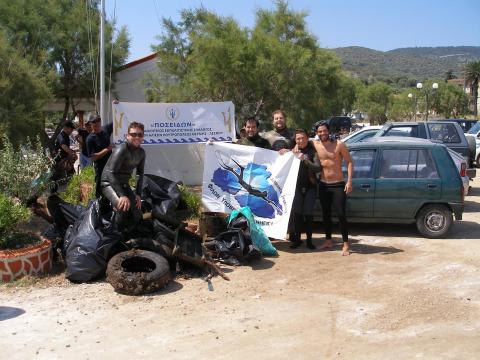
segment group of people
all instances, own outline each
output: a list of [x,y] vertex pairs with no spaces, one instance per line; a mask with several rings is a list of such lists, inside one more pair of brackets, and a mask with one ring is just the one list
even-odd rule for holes
[[[141,202],[140,198],[144,172],[145,152],[141,147],[144,136],[144,125],[137,122],[130,123],[127,130],[126,141],[119,146],[115,146],[109,141],[113,130],[113,122],[102,126],[100,117],[93,114],[85,124],[85,129],[79,129],[76,139],[81,146],[80,167],[83,168],[93,163],[95,174],[95,193],[100,205],[100,211],[104,213],[114,209],[116,227],[121,231],[131,229],[141,218]],[[70,162],[77,160],[75,152],[70,148],[70,135],[75,127],[72,122],[66,121],[55,142],[55,162],[58,167],[63,159]],[[129,184],[129,181],[135,169],[137,180],[134,194]]]
[[[326,239],[320,248],[325,250],[333,248],[332,233],[332,209],[336,212],[339,222],[343,242],[342,255],[349,255],[348,224],[346,217],[346,197],[352,190],[353,163],[347,147],[340,141],[330,136],[329,127],[326,122],[321,122],[316,129],[316,136],[318,140],[310,141],[306,130],[302,129],[292,130],[287,127],[285,113],[281,110],[272,112],[272,120],[273,130],[267,132],[260,136],[258,120],[252,117],[245,120],[242,129],[245,135],[236,143],[241,145],[254,146],[276,151],[282,154],[291,151],[301,160],[299,170],[289,226],[289,239],[292,243],[290,248],[297,248],[302,245],[301,234],[306,233],[306,246],[313,251],[317,247],[312,243],[313,227],[313,218],[318,187]],[[347,178],[345,182],[342,170],[343,161],[347,167]]]
[[[236,144],[252,146],[273,150],[283,155],[291,150],[301,161],[298,174],[289,227],[289,239],[292,243],[290,248],[298,248],[301,244],[301,234],[306,233],[306,246],[312,250],[316,248],[312,241],[314,210],[318,186],[326,238],[320,249],[329,249],[333,248],[332,235],[332,208],[338,216],[343,243],[342,255],[349,255],[348,225],[346,217],[346,195],[352,191],[353,164],[348,150],[342,142],[330,137],[328,123],[321,123],[317,126],[316,133],[318,140],[310,141],[306,130],[300,129],[293,131],[286,126],[286,115],[281,109],[272,113],[273,129],[260,136],[258,119],[252,117],[245,120],[243,128],[245,135]],[[112,122],[102,127],[100,117],[92,115],[87,122],[85,129],[80,129],[77,139],[82,146],[80,164],[82,168],[92,162],[95,170],[96,196],[99,200],[101,209],[115,209],[117,227],[126,229],[140,219],[140,195],[143,179],[145,159],[145,152],[141,147],[144,136],[144,124],[134,122],[129,124],[125,142],[119,146],[114,146],[110,142],[113,126]],[[70,149],[70,136],[74,128],[73,122],[66,122],[55,143],[58,159],[76,160],[75,152]],[[136,168],[137,182],[134,193],[129,185],[129,180]],[[342,170],[342,161],[347,164],[347,178],[345,182]]]

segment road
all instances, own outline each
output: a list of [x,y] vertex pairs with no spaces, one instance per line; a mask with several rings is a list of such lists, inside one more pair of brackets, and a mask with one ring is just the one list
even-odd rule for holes
[[[432,240],[421,238],[413,225],[351,225],[353,255],[346,257],[340,256],[340,242],[333,252],[308,251],[305,247],[291,251],[286,243],[276,243],[281,256],[238,268],[225,268],[232,281],[213,278],[213,292],[201,278],[177,279],[164,290],[150,296],[130,297],[114,293],[110,285],[103,281],[87,284],[71,284],[60,275],[41,280],[33,285],[13,286],[0,285],[0,357],[8,355],[8,359],[88,359],[158,358],[179,359],[192,358],[233,359],[255,358],[270,359],[296,358],[309,359],[413,359],[477,359],[480,353],[480,181],[476,180],[472,191],[467,198],[464,220],[455,223],[448,239]],[[315,234],[314,243],[322,243],[322,234]]]

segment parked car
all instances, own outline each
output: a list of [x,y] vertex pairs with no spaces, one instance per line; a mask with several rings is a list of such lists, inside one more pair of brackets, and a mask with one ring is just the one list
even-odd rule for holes
[[366,126],[350,134],[341,140],[348,146],[351,144],[357,143],[358,142],[362,142],[374,136],[382,127],[383,126],[379,126],[375,125],[376,126]]
[[479,150],[480,142],[480,122],[478,122],[472,127],[471,127],[469,131],[465,134],[467,138],[467,140],[474,141],[475,141],[476,149],[475,156],[475,160],[477,167],[480,167],[480,154]]
[[[453,213],[456,220],[461,220],[464,208],[464,189],[460,175],[455,164],[446,147],[440,144],[421,139],[407,141],[403,138],[373,138],[368,141],[350,145],[349,149],[354,163],[353,190],[347,199],[347,216],[350,222],[383,223],[415,223],[419,232],[424,236],[430,238],[438,238],[446,236],[453,221]],[[321,207],[318,201],[316,217],[321,217]]]
[[396,136],[414,137],[427,139],[443,143],[446,146],[462,155],[466,159],[468,167],[469,177],[473,179],[476,175],[476,171],[473,167],[473,161],[475,154],[475,143],[467,139],[460,126],[456,122],[434,121],[426,122],[387,122],[380,131],[375,134],[375,137]]
[[460,125],[465,134],[466,133],[477,123],[477,120],[461,119],[435,119],[435,121],[446,122],[454,122]]
[[326,122],[329,126],[330,133],[331,135],[335,135],[339,134],[342,128],[344,128],[348,129],[348,133],[350,130],[352,125],[352,121],[350,117],[346,116],[334,116],[330,118],[329,119],[317,121],[312,127],[312,131],[315,135],[317,126],[322,122]]

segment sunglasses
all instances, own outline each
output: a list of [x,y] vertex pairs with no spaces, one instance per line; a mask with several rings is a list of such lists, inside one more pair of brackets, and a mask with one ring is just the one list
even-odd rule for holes
[[142,133],[128,133],[129,136],[134,137],[140,137],[138,138],[144,137],[144,134]]

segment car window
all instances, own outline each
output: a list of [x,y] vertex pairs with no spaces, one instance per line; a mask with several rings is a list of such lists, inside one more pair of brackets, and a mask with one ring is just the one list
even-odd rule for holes
[[398,136],[413,137],[417,137],[417,126],[394,126],[385,132],[384,136]]
[[353,135],[348,139],[347,139],[343,142],[346,144],[351,144],[364,141],[369,138],[373,137],[378,131],[377,129],[373,129],[371,130],[366,130]]
[[474,126],[470,128],[470,130],[466,133],[470,134],[472,134],[476,135],[480,130],[480,122],[477,122]]
[[427,178],[439,178],[435,163],[429,151],[425,149],[397,149],[393,150],[383,150],[379,178],[402,179]]
[[[370,149],[363,150],[355,150],[349,151],[354,165],[354,169],[353,178],[369,178],[373,177],[373,165],[375,157],[376,150]],[[342,168],[345,178],[347,175],[347,170],[344,162]]]
[[461,139],[453,123],[428,123],[427,125],[430,133],[431,140],[437,140],[443,143],[460,143]]
[[423,150],[418,150],[417,165],[417,169],[416,178],[438,179],[439,177],[435,163],[429,151],[425,149],[421,149]]

